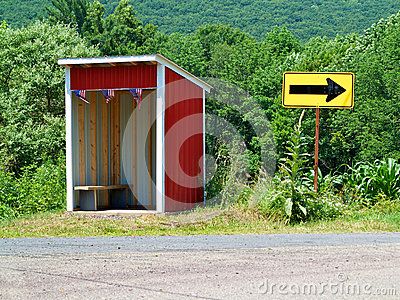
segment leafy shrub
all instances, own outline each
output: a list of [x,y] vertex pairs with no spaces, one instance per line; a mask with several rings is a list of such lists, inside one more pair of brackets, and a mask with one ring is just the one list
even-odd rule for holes
[[0,204],[0,221],[10,219],[16,216],[14,210],[10,207],[4,204]]
[[383,214],[387,215],[388,214],[395,214],[399,212],[400,210],[400,200],[399,198],[395,199],[389,198],[385,195],[381,195],[376,199],[376,203],[370,208],[369,209],[372,213]]
[[46,161],[42,166],[36,168],[32,166],[24,169],[22,175],[18,178],[11,174],[0,170],[0,220],[39,212],[60,210],[65,208],[65,174],[64,159],[60,158],[57,162]]
[[328,220],[333,219],[338,217],[343,214],[347,207],[343,203],[341,197],[331,191],[327,191],[323,193],[318,193],[317,197],[312,197],[308,198],[306,204],[308,214],[307,221]]
[[289,215],[286,210],[286,197],[285,193],[287,192],[280,184],[280,180],[277,178],[272,179],[274,180],[269,181],[265,179],[260,179],[259,184],[255,188],[253,195],[252,193],[251,202],[253,206],[255,206],[259,213],[275,221],[282,221],[286,222],[290,221]]
[[14,211],[11,206],[14,202],[17,196],[17,192],[14,179],[10,174],[0,169],[0,220],[10,218],[15,215]]
[[30,214],[38,212],[59,210],[65,208],[65,192],[66,188],[65,184],[66,180],[65,175],[65,169],[63,159],[59,159],[56,163],[49,161],[45,162],[43,165],[36,169],[32,168],[27,168],[20,179],[18,181],[18,212],[22,214]]
[[[321,193],[328,193],[333,191],[337,191],[337,188],[341,185],[341,181],[336,174],[333,174],[329,173],[325,175],[324,176],[319,168],[318,170],[318,174],[317,178],[318,184],[318,192]],[[310,189],[314,187],[314,170],[310,170],[306,175],[305,185],[306,183]]]
[[346,207],[343,204],[340,196],[336,195],[332,192],[328,192],[316,194],[310,189],[305,186],[302,190],[298,189],[301,204],[305,211],[305,213],[301,210],[294,210],[290,199],[291,193],[287,186],[277,177],[272,180],[264,180],[255,190],[251,197],[251,202],[261,214],[275,221],[282,221],[286,223],[293,223],[305,221],[330,220],[342,215]]

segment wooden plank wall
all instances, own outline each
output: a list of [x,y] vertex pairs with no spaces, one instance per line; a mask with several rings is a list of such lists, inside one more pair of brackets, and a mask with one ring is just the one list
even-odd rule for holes
[[86,104],[78,99],[78,134],[79,152],[79,156],[78,160],[79,166],[79,185],[86,185],[86,171],[85,138],[85,108]]
[[[122,155],[121,134],[122,130],[127,130],[126,124],[122,124],[130,119],[126,116],[121,117],[121,101],[132,101],[132,105],[126,105],[132,114],[132,118],[129,129],[131,133],[130,150],[130,178],[129,182],[132,186],[134,198],[130,205],[144,204],[149,210],[154,208],[154,194],[153,184],[155,165],[154,157],[155,153],[154,134],[154,127],[152,123],[155,111],[155,99],[143,102],[141,111],[137,109],[136,103],[127,92],[116,92],[116,97],[107,104],[99,92],[88,92],[89,104],[85,103],[74,96],[77,107],[77,154],[76,160],[77,164],[77,180],[75,185],[110,185],[121,184],[127,180],[122,177],[121,161]],[[147,168],[143,169],[143,163],[138,161],[138,142],[142,145],[146,143],[145,153],[147,160]],[[109,198],[107,192],[100,192],[99,207],[109,207]],[[137,199],[139,192],[139,185],[142,185],[141,192],[142,199]],[[143,184],[147,186],[143,189]],[[147,137],[143,136],[146,132]]]
[[[100,155],[101,159],[101,164],[100,185],[109,185],[109,120],[108,116],[109,110],[109,106],[104,100],[100,94],[99,96],[99,102],[101,110],[101,132],[100,143],[101,151]],[[105,191],[100,192],[100,197],[102,206],[109,207],[109,192]]]
[[90,92],[88,97],[90,102],[89,106],[90,114],[89,126],[90,154],[90,185],[98,185],[97,176],[98,175],[97,168],[97,147],[98,143],[97,138],[97,98],[96,93]]
[[111,152],[111,184],[115,185],[120,183],[121,176],[120,145],[120,136],[121,132],[120,125],[120,93],[116,92],[115,98],[111,100],[110,104],[111,114],[110,120],[111,126],[111,142],[110,146]]

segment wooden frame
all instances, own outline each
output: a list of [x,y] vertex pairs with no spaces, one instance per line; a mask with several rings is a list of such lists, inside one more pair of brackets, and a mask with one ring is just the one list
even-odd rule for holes
[[74,182],[74,168],[73,145],[73,128],[74,130],[73,121],[73,104],[72,93],[70,87],[70,67],[67,66],[65,70],[65,105],[66,127],[66,179],[67,191],[66,195],[67,205],[67,211],[74,211],[74,188],[73,190]]

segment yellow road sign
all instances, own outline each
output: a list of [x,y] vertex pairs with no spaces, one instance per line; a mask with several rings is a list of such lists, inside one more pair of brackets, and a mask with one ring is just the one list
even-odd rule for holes
[[282,97],[282,103],[284,107],[301,108],[353,108],[354,104],[354,83],[355,77],[353,73],[336,72],[332,73],[298,72],[286,72],[284,75]]

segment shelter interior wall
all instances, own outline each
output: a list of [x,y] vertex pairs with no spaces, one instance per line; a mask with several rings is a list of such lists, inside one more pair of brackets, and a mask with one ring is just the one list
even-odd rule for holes
[[[155,102],[156,98],[154,90],[144,90],[143,99],[139,109],[128,91],[116,91],[115,97],[107,104],[101,92],[97,91],[87,92],[88,105],[73,95],[73,180],[74,186],[91,185],[105,185],[128,184],[130,188],[127,201],[129,207],[155,209],[155,159],[155,126],[154,122]],[[100,209],[106,209],[110,207],[109,192],[100,190],[98,205]],[[79,192],[74,191],[74,209],[79,209]]]

